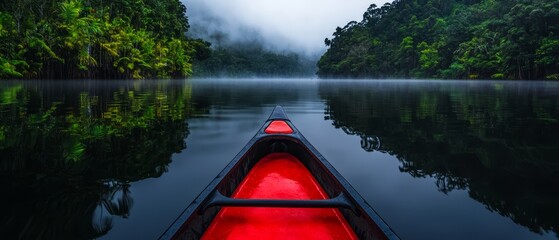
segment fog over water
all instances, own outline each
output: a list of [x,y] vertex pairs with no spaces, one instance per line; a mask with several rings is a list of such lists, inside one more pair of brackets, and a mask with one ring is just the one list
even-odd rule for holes
[[330,38],[337,26],[344,27],[349,21],[361,21],[363,14],[372,3],[381,6],[390,1],[382,0],[247,0],[182,0],[187,8],[187,13],[191,27],[189,34],[194,37],[199,37],[218,45],[225,45],[240,42],[262,42],[265,47],[271,50],[282,51],[293,51],[310,55],[320,55],[325,51],[324,38]]

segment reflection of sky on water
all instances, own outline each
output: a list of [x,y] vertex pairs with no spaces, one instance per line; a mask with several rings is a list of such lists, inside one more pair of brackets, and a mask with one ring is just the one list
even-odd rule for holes
[[[326,101],[319,98],[317,89],[319,85],[334,91],[344,88],[354,89],[352,97],[358,102],[362,91],[374,84],[376,89],[386,87],[383,83],[371,83],[355,82],[350,84],[335,82],[306,82],[299,85],[295,81],[284,84],[274,81],[261,83],[253,80],[248,80],[238,85],[217,81],[193,83],[194,100],[198,96],[213,98],[218,104],[212,105],[211,110],[200,119],[189,119],[190,136],[187,140],[188,149],[175,156],[169,172],[159,179],[152,179],[143,181],[164,181],[153,185],[154,191],[163,185],[168,186],[185,187],[185,182],[189,182],[188,187],[190,191],[172,194],[160,199],[172,199],[173,194],[190,200],[213,178],[244,145],[257,129],[275,105],[282,105],[294,123],[317,149],[333,164],[396,231],[402,238],[419,239],[423,238],[442,239],[476,239],[480,238],[519,239],[556,238],[553,233],[537,235],[508,218],[487,210],[486,206],[470,197],[467,190],[454,190],[446,194],[441,193],[436,186],[434,177],[415,178],[399,170],[401,164],[395,156],[376,151],[368,152],[361,149],[361,137],[348,135],[339,129],[333,128],[331,120],[325,120]],[[165,214],[159,213],[162,218],[166,215],[172,215],[184,205],[178,200],[165,200],[168,206]],[[122,220],[123,228],[118,228],[118,222],[108,236],[118,238],[120,232],[126,235],[128,231],[126,226],[135,226],[130,222]],[[455,88],[486,88],[487,85],[477,86],[471,83],[457,82]],[[428,82],[419,81],[403,88],[417,90],[421,84],[432,85]],[[206,159],[220,159],[216,162],[197,161],[198,157]],[[154,197],[150,190],[146,190],[146,201]],[[453,131],[460,131],[460,125],[451,125]],[[557,94],[553,91],[542,90],[547,94]],[[397,83],[387,89],[399,88]],[[527,91],[519,85],[519,92]],[[149,208],[152,203],[147,203],[145,208]],[[407,81],[398,84],[408,85]],[[220,146],[218,151],[214,146]],[[137,199],[135,207],[139,204]],[[536,86],[529,84],[531,88]]]
[[[324,81],[300,79],[263,81],[255,79],[239,80],[205,80],[173,81],[165,83],[135,82],[129,84],[117,83],[87,82],[49,85],[45,83],[27,83],[26,88],[36,89],[47,106],[49,101],[67,101],[68,111],[75,107],[83,89],[88,89],[89,96],[99,96],[97,108],[93,108],[90,117],[98,115],[109,99],[117,92],[123,97],[132,90],[138,93],[170,84],[163,93],[180,88],[186,83],[190,85],[192,111],[186,120],[188,132],[185,142],[186,148],[172,155],[166,171],[160,177],[132,179],[128,190],[133,203],[126,217],[112,216],[112,228],[102,239],[120,239],[124,238],[147,239],[157,238],[198,194],[226,165],[241,149],[260,127],[275,105],[283,105],[286,112],[296,126],[308,139],[357,190],[403,239],[485,239],[489,238],[506,239],[553,239],[558,237],[553,233],[537,234],[508,218],[490,210],[482,203],[473,199],[467,189],[454,189],[446,193],[440,191],[435,177],[428,175],[416,178],[401,170],[403,160],[410,160],[378,150],[378,145],[371,146],[370,153],[364,150],[359,130],[374,129],[388,134],[391,126],[376,126],[377,123],[358,121],[370,117],[371,112],[384,114],[414,101],[418,92],[427,93],[427,97],[420,98],[425,105],[417,115],[426,116],[440,110],[428,107],[434,100],[428,96],[430,92],[443,92],[451,89],[459,92],[449,102],[456,105],[461,98],[488,101],[495,92],[505,91],[506,95],[501,105],[506,117],[512,116],[521,107],[526,108],[524,98],[517,98],[515,94],[531,94],[537,99],[543,99],[544,108],[554,105],[553,109],[540,109],[536,120],[553,122],[559,112],[559,88],[556,83],[456,82],[397,81],[393,83],[382,81]],[[409,144],[407,139],[392,140],[385,136],[379,136],[380,150],[397,142],[402,146]],[[452,133],[460,133],[464,131],[462,123],[450,122],[447,130]],[[91,216],[94,222],[103,223],[102,217],[108,214],[106,209],[102,208]],[[336,109],[335,114],[329,115],[326,110],[343,100],[352,103]],[[388,97],[379,100],[380,105],[371,104],[373,96],[391,91]],[[334,121],[349,120],[344,123],[345,130],[333,126]],[[482,122],[485,117],[473,114],[472,121]],[[121,191],[110,200],[117,203],[122,197]],[[402,101],[402,105],[390,105],[394,99]],[[468,111],[456,112],[460,117]],[[498,190],[489,185],[487,191]],[[384,110],[378,106],[393,106]],[[408,123],[406,127],[421,126]],[[499,199],[506,203],[512,199]],[[39,104],[29,108],[41,108]],[[367,137],[376,137],[371,132]],[[147,154],[157,149],[148,149]],[[417,149],[408,149],[411,154]]]

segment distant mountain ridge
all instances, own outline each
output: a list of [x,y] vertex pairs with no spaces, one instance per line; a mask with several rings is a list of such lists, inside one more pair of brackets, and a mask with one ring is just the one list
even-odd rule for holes
[[193,76],[198,77],[302,77],[315,76],[316,70],[316,60],[301,54],[286,51],[280,52],[265,49],[261,43],[257,42],[249,42],[245,43],[238,43],[215,47],[210,53],[208,58],[200,61],[194,61],[193,68]]

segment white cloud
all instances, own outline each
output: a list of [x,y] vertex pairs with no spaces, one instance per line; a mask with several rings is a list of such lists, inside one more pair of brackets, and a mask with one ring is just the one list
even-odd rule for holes
[[182,0],[187,8],[187,14],[192,25],[210,32],[217,30],[228,35],[231,40],[240,41],[252,38],[263,40],[268,47],[276,49],[302,51],[310,54],[324,51],[324,38],[329,38],[337,26],[343,27],[350,21],[361,21],[364,12],[373,3],[380,7],[388,1],[384,0]]

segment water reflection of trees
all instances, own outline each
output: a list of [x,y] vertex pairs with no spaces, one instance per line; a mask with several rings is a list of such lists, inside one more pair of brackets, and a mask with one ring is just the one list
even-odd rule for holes
[[535,232],[552,231],[559,233],[559,204],[559,163],[557,157],[559,153],[559,98],[556,93],[548,89],[522,85],[482,84],[476,87],[461,84],[453,85],[427,85],[419,91],[411,84],[379,84],[363,87],[331,87],[327,84],[321,84],[320,93],[327,106],[325,119],[331,119],[334,125],[349,134],[360,136],[362,148],[367,151],[381,151],[396,156],[401,163],[400,170],[416,177],[432,176],[440,192],[447,193],[455,189],[467,189],[471,197],[485,204],[487,208],[509,218]]
[[125,218],[130,215],[133,201],[129,188],[131,182],[162,175],[171,161],[171,155],[186,148],[184,140],[188,133],[186,119],[191,113],[190,95],[191,91],[189,85],[169,86],[163,84],[145,86],[135,83],[129,86],[117,86],[106,91],[63,89],[38,90],[32,86],[20,84],[0,87],[0,180],[4,195],[0,220],[0,233],[10,239],[89,239],[99,237],[107,233],[112,228],[112,218],[116,216]]

